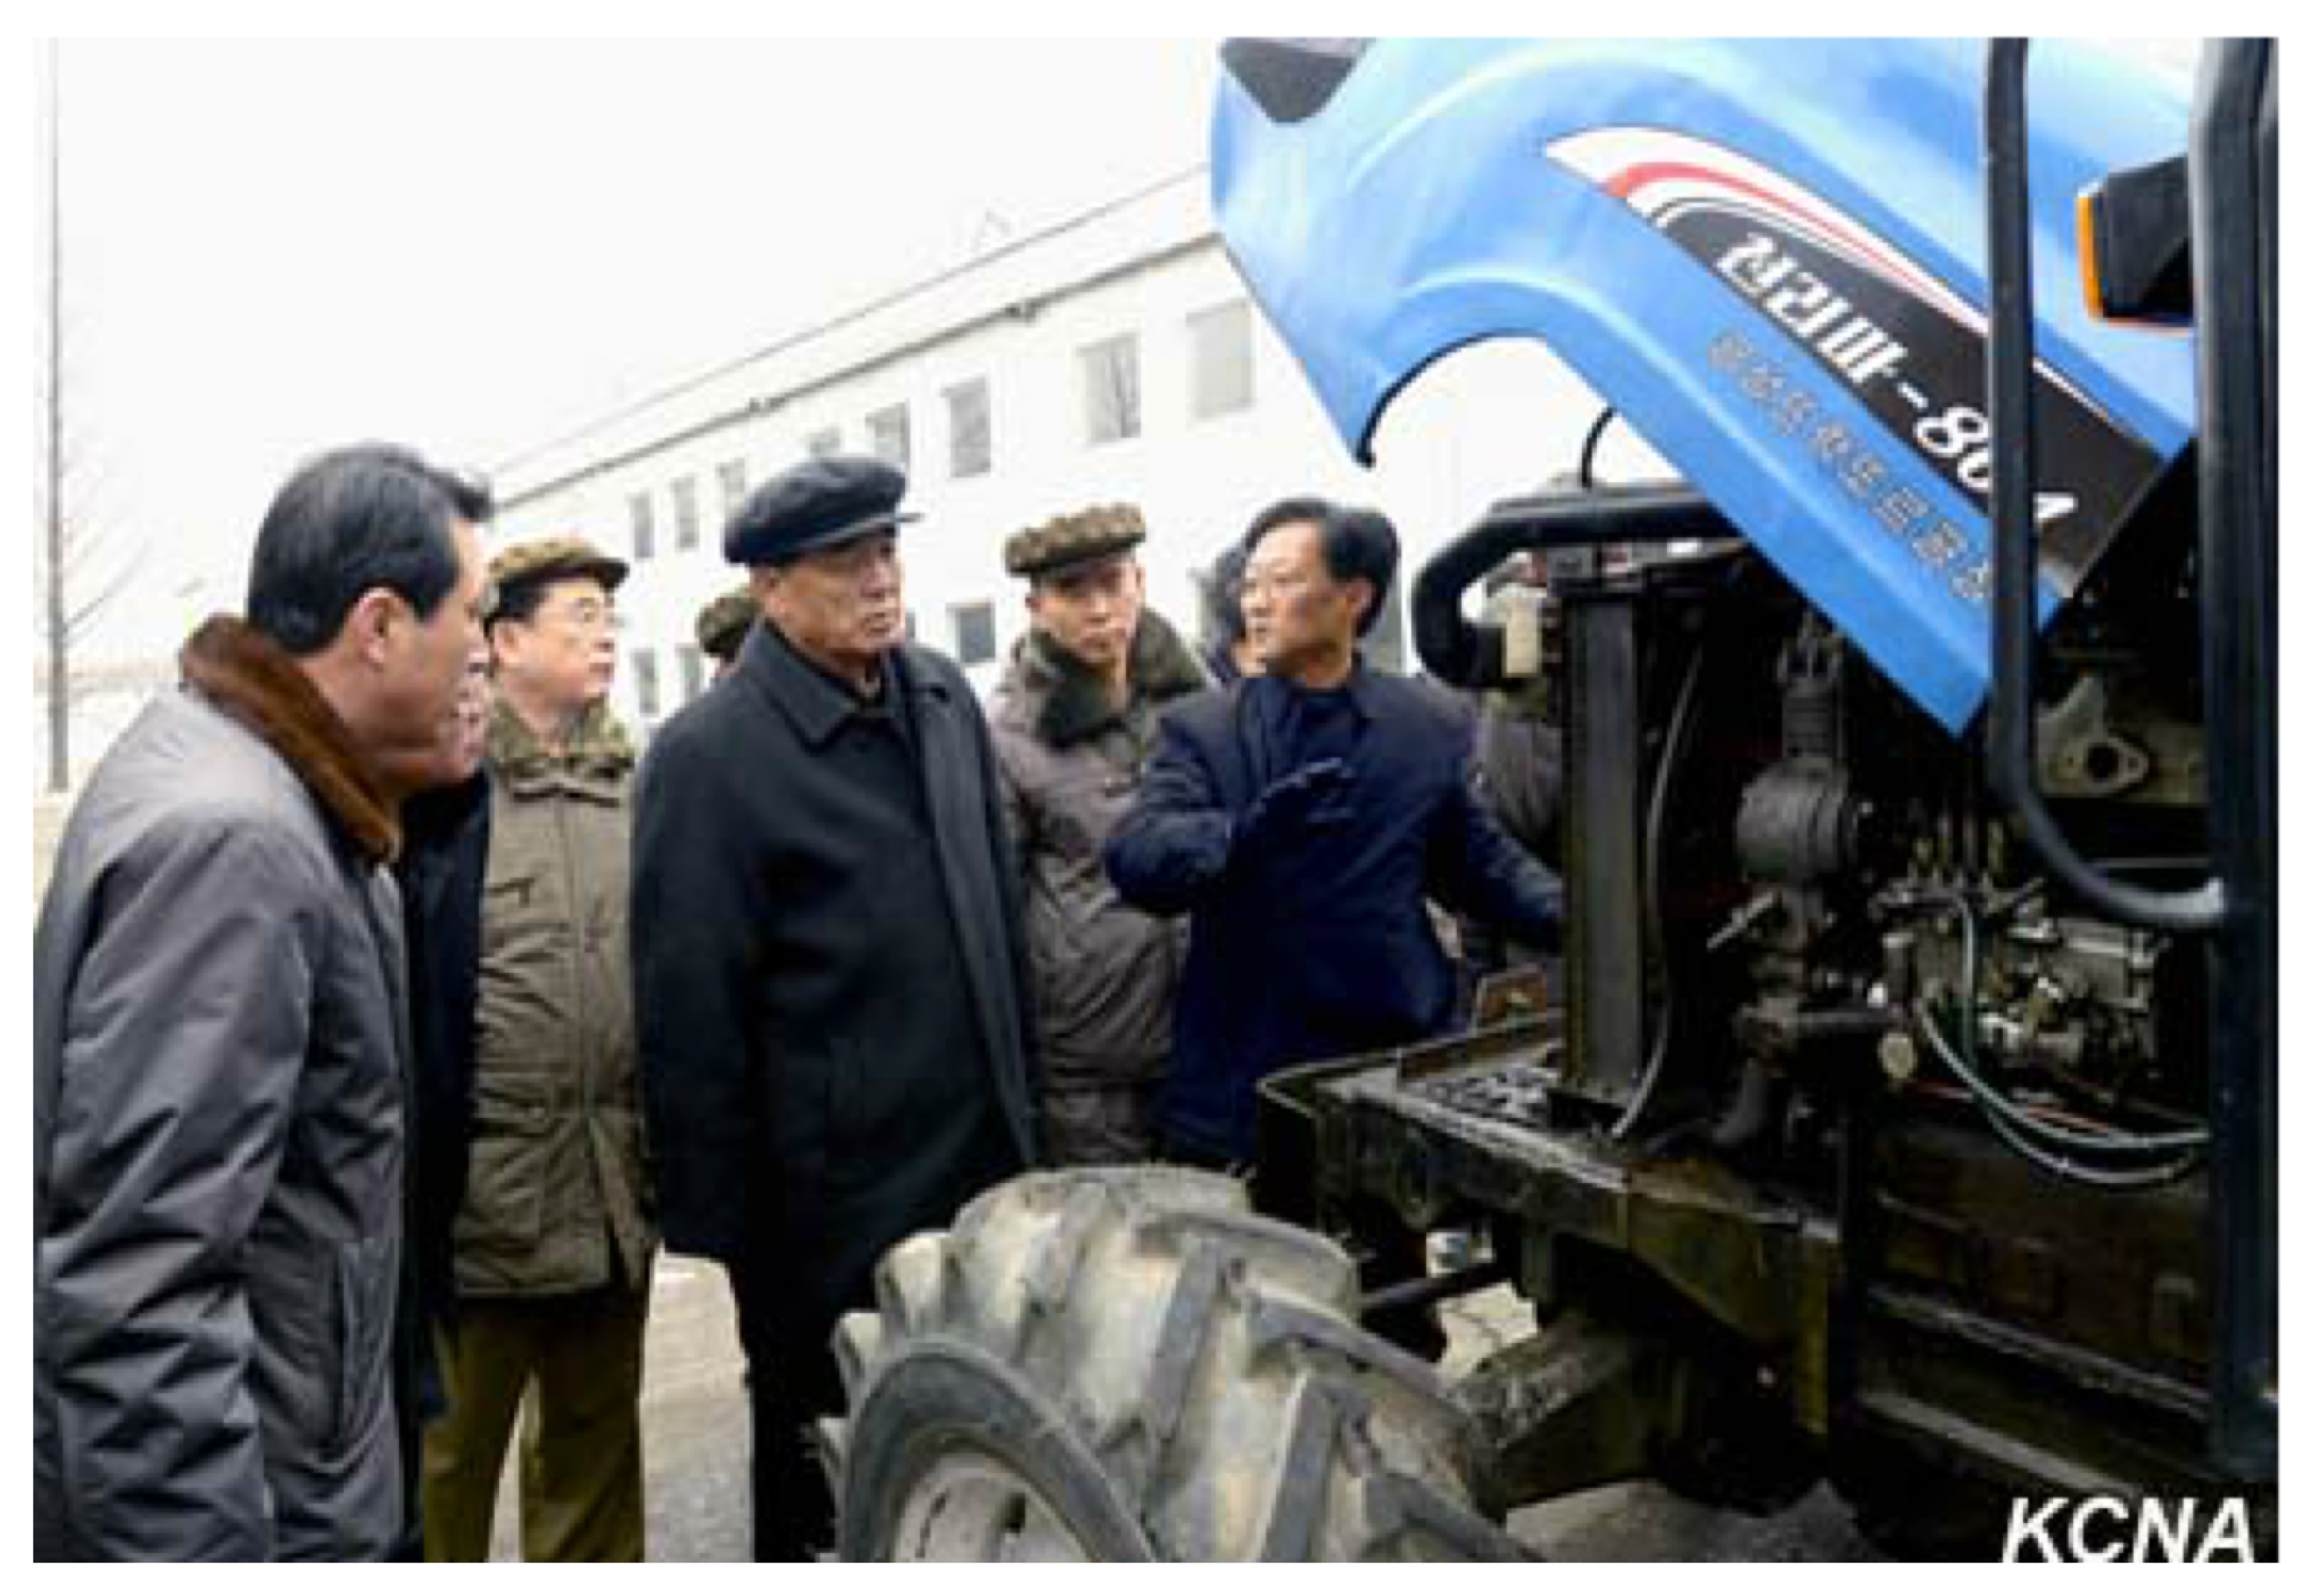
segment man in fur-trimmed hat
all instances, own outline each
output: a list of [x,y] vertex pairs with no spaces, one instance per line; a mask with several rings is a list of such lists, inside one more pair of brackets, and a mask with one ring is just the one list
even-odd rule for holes
[[1043,1072],[1041,1108],[1049,1155],[1061,1165],[1143,1162],[1153,1154],[1152,1104],[1167,1070],[1183,932],[1123,903],[1102,870],[1103,842],[1133,800],[1163,704],[1207,686],[1199,665],[1164,618],[1145,607],[1142,573],[1135,553],[1146,530],[1133,506],[1091,507],[1020,532],[1006,546],[1007,570],[1026,580],[1030,624],[994,697],[990,716],[1005,802],[1023,880]]
[[436,1326],[449,1408],[425,1432],[423,1494],[425,1553],[431,1561],[487,1561],[502,1468],[519,1414],[527,1403],[519,1510],[527,1561],[638,1561],[646,1550],[639,1399],[657,1229],[639,1098],[626,936],[633,748],[607,703],[614,670],[614,594],[628,567],[579,537],[555,537],[512,545],[492,562],[496,604],[487,624],[496,698],[488,729],[485,812],[460,834],[433,930],[458,916],[478,958],[464,990],[463,1117],[452,1154],[457,1190],[422,1188],[423,1237],[447,1253],[454,1307]]
[[737,667],[742,646],[758,616],[758,604],[747,582],[717,595],[698,612],[695,625],[696,642],[705,655],[715,661],[712,682],[724,679]]

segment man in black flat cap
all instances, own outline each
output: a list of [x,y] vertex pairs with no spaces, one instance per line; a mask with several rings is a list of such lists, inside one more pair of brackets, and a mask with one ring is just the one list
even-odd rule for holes
[[724,1263],[733,1286],[751,1391],[755,1550],[760,1560],[806,1559],[831,1541],[831,1502],[806,1427],[843,1406],[829,1338],[842,1312],[871,1304],[874,1265],[889,1245],[919,1229],[947,1226],[961,1203],[1033,1162],[1034,1047],[1028,1018],[1020,911],[984,716],[957,666],[906,643],[896,532],[906,479],[878,460],[835,455],[805,462],[768,480],[738,510],[724,534],[727,559],[748,568],[760,614],[732,678],[685,707],[659,732],[638,780],[631,920],[637,1030],[667,1245]]

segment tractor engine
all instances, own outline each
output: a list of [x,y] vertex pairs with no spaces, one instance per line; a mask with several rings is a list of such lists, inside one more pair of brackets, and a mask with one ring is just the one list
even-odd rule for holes
[[[1543,662],[1562,721],[1564,860],[1572,900],[1567,964],[1567,1089],[1600,1104],[1623,1139],[1696,1142],[1811,1190],[1826,1185],[1840,1103],[1870,1089],[1907,1111],[1972,1120],[2054,1172],[2105,1185],[2158,1183],[2191,1167],[2203,1111],[2202,970],[2193,944],[2092,915],[2049,881],[1989,791],[1975,743],[1939,728],[1743,544],[1674,543],[1626,549],[1563,571],[1524,627],[1552,641],[1501,653]],[[2164,886],[2198,874],[2205,858],[2198,727],[2184,643],[2091,586],[2052,642],[2040,740],[2043,778],[2111,871]]]

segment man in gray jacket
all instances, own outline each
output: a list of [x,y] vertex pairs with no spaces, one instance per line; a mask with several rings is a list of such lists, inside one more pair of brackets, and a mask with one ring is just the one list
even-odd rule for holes
[[1004,553],[1009,573],[1027,579],[1030,624],[993,698],[991,720],[1005,803],[1022,879],[1043,1072],[1041,1108],[1048,1154],[1059,1165],[1134,1163],[1153,1155],[1153,1102],[1167,1071],[1184,933],[1179,924],[1151,917],[1123,902],[1102,870],[1102,848],[1113,826],[1132,804],[1162,704],[1207,686],[1200,666],[1165,619],[1144,607],[1142,573],[1134,553],[1146,531],[1133,506],[1092,507],[1016,534]]
[[150,705],[97,768],[68,823],[37,930],[35,953],[35,1537],[41,1559],[369,1559],[391,1551],[403,1518],[399,1451],[388,1384],[405,1198],[405,1022],[399,903],[386,868],[398,848],[401,800],[441,776],[487,584],[474,524],[489,515],[488,496],[402,450],[371,444],[322,456],[280,491],[258,534],[245,620],[213,617],[185,645],[182,683]]

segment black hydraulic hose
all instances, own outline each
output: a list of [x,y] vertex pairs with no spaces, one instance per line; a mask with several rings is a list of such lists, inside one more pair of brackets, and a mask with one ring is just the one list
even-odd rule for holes
[[2214,41],[2204,48],[2196,88],[2187,169],[2201,419],[2198,463],[2203,677],[2211,845],[2225,882],[2232,918],[2209,948],[2209,1123],[2215,1137],[2209,1181],[2211,1448],[2218,1463],[2244,1478],[2278,1478],[2278,1017],[2276,561],[2277,558],[2277,46],[2261,38]]
[[[2036,448],[2025,78],[2027,41],[1994,41],[1988,63],[1986,114],[1991,309],[1987,369],[1991,439],[1992,678],[1987,737],[1991,783],[2023,824],[2027,841],[2043,862],[2067,887],[2103,912],[2132,925],[2196,934],[2213,931],[2223,923],[2226,900],[2223,883],[2214,879],[2189,891],[2159,892],[2117,881],[2088,864],[2062,833],[2046,805],[2035,775],[2036,550],[2032,532]],[[2202,517],[2203,575],[2216,563],[2209,545],[2224,534]],[[2225,768],[2211,761],[2210,771],[2221,778]]]
[[1585,491],[1595,490],[1594,466],[1597,451],[1605,434],[1619,414],[1616,408],[1607,406],[1593,422],[1583,442],[1578,467],[1579,486]]
[[2212,849],[2222,874],[2187,892],[2154,893],[2120,884],[2086,866],[2062,838],[2035,789],[2030,698],[2034,629],[2030,501],[2034,485],[2023,41],[1996,41],[1989,58],[1987,102],[1992,307],[1989,362],[1992,442],[1993,676],[1989,737],[1994,788],[2014,806],[2033,847],[2066,885],[2114,917],[2153,927],[2210,933],[2210,1124],[2216,1137],[2211,1184],[2210,1455],[2236,1476],[2278,1477],[2276,905],[2272,862],[2275,774],[2273,545],[2276,534],[2276,196],[2273,45],[2264,39],[2213,42],[2202,53],[2188,167],[2201,418],[2198,463],[2201,653]]
[[1706,634],[1697,644],[1679,690],[1647,807],[1643,905],[1654,959],[1661,971],[1661,990],[1651,1053],[1629,1101],[1609,1135],[1614,1141],[1623,1140],[1639,1125],[1657,1089],[1670,1047],[1676,1005],[1672,974],[1667,953],[1661,882],[1668,802],[1674,771],[1685,755],[1697,716],[1697,691],[1707,648]]
[[1463,593],[1512,554],[1535,550],[1736,535],[1728,522],[1697,491],[1679,486],[1653,484],[1605,488],[1589,494],[1518,497],[1496,504],[1475,524],[1426,562],[1414,585],[1411,613],[1414,641],[1422,661],[1438,679],[1461,688],[1479,689],[1497,685],[1504,672],[1504,637],[1498,625],[1475,625],[1460,610]]

